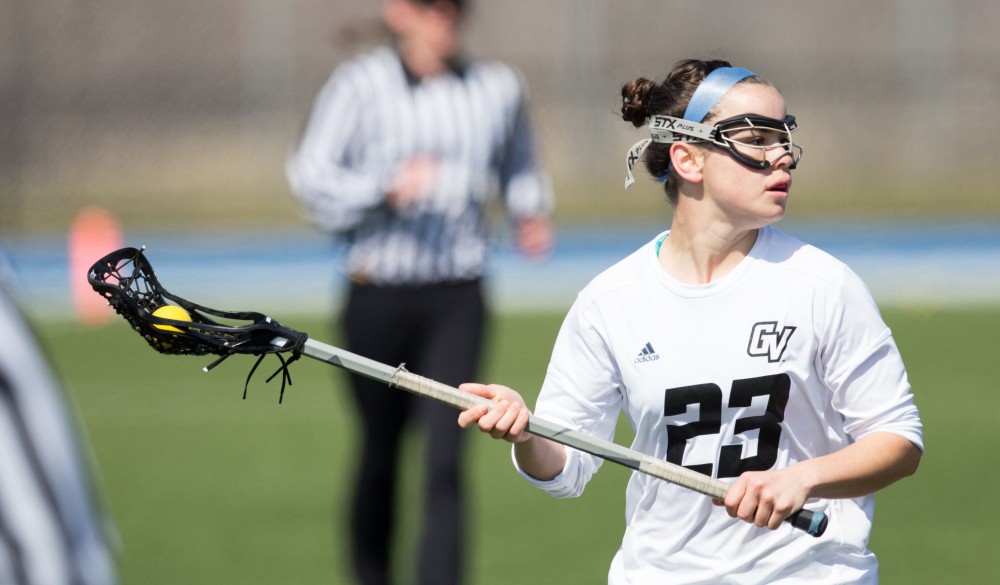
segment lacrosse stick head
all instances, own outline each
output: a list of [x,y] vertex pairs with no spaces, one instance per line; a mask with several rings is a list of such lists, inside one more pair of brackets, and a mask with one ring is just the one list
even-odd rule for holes
[[[159,353],[197,355],[216,354],[224,357],[237,353],[259,355],[289,351],[297,355],[305,341],[306,335],[284,326],[261,313],[220,311],[193,303],[170,293],[159,283],[143,249],[122,248],[107,255],[96,262],[89,271],[88,279],[92,287],[107,300],[110,306],[120,315]],[[180,307],[190,315],[191,321],[170,319],[153,314],[157,309],[169,305]]]

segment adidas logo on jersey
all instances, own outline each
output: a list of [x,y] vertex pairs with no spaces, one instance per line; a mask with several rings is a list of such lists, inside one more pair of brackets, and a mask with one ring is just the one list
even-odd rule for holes
[[647,342],[638,355],[633,361],[637,364],[650,362],[659,360],[660,356],[654,350],[650,342]]

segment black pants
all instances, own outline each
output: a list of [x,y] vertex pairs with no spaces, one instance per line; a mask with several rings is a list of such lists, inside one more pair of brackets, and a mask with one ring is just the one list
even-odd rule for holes
[[[461,582],[464,538],[463,499],[461,464],[465,432],[457,426],[458,410],[352,374],[352,385],[361,417],[363,444],[351,513],[352,555],[355,572],[363,585],[387,585],[390,581],[390,547],[393,535],[401,433],[408,422],[418,423],[426,439],[426,472],[417,580],[418,585],[453,585]],[[409,371],[453,386],[475,379],[485,326],[484,300],[479,280],[418,286],[389,286],[351,285],[342,322],[349,350],[389,365],[405,364]]]

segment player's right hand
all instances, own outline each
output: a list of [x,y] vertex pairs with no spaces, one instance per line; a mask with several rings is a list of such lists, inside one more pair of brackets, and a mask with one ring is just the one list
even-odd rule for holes
[[478,405],[459,414],[458,423],[462,428],[469,428],[476,423],[481,431],[490,434],[493,438],[515,443],[523,442],[532,436],[525,431],[531,412],[525,405],[522,397],[514,390],[504,386],[495,384],[488,385],[476,383],[466,383],[459,386],[459,389],[494,401],[498,404],[491,408],[484,405]]

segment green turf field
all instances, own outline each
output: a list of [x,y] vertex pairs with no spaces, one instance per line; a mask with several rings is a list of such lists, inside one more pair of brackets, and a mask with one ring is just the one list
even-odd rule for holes
[[[233,357],[207,375],[200,370],[211,359],[158,355],[120,320],[109,326],[93,330],[61,323],[45,323],[38,329],[78,408],[103,475],[104,492],[122,539],[121,570],[126,584],[349,584],[343,527],[354,459],[354,426],[342,372],[306,358],[292,368],[294,383],[279,406],[277,383],[263,384],[278,360],[269,358],[251,384],[248,400],[241,400],[244,379],[253,358]],[[939,311],[888,310],[885,314],[905,357],[925,426],[927,454],[917,475],[880,494],[872,548],[881,559],[883,584],[1000,583],[1000,569],[992,562],[994,529],[1000,518],[989,495],[1000,473],[1000,452],[992,446],[1000,407],[996,341],[1000,336],[1000,309]],[[580,499],[557,501],[529,487],[512,470],[507,446],[470,431],[471,533],[468,546],[470,584],[602,583],[623,529],[623,492],[627,471],[607,463]],[[523,390],[530,402],[541,380],[561,314],[514,314],[495,317],[485,381],[501,382]],[[411,464],[409,487],[401,497],[405,522],[396,551],[401,582],[407,584],[416,515],[406,503],[419,497],[418,466]],[[281,320],[326,342],[337,342],[324,320]],[[408,460],[419,458],[420,445],[414,440]]]

